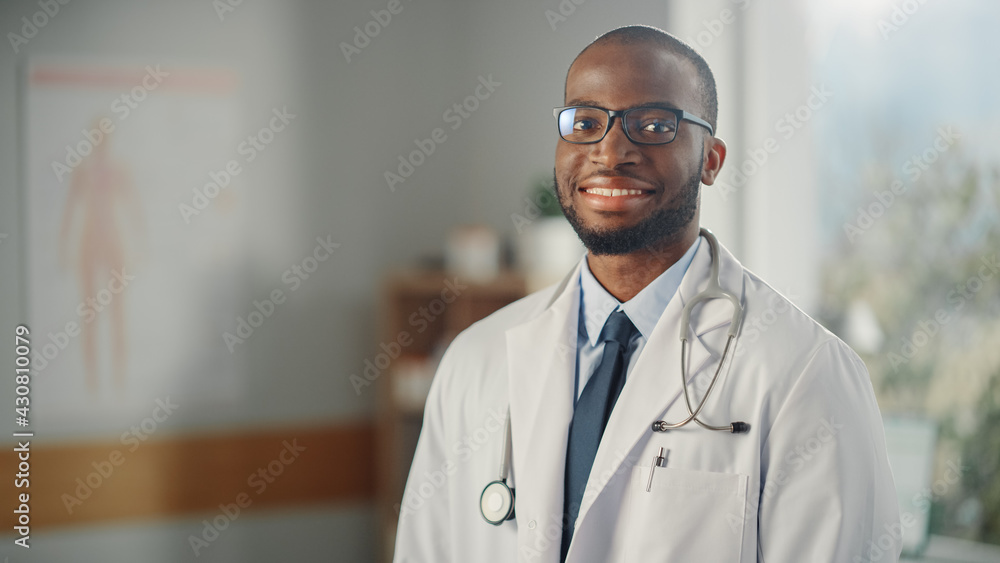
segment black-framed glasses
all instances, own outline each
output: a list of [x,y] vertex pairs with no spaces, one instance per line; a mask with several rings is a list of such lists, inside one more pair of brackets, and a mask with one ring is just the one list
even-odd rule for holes
[[620,118],[627,138],[636,144],[651,145],[667,144],[674,140],[681,121],[689,121],[708,129],[710,135],[714,135],[714,129],[708,122],[688,112],[678,109],[651,107],[638,107],[620,111],[588,106],[570,106],[554,108],[553,114],[556,118],[560,136],[565,141],[576,144],[588,144],[600,142],[606,135],[616,117]]

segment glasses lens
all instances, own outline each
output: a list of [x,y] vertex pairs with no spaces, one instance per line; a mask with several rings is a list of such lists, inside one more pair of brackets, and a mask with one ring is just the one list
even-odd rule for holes
[[608,116],[604,111],[592,108],[582,107],[578,108],[567,108],[559,114],[558,123],[559,131],[562,138],[571,142],[589,142],[599,140],[603,135],[607,124]]
[[626,127],[630,137],[636,142],[653,144],[668,143],[674,139],[678,126],[678,119],[676,114],[668,110],[655,108],[638,108],[628,112],[626,116]]

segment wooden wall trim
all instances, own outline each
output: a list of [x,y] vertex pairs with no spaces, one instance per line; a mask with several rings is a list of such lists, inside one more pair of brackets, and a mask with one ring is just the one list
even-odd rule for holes
[[30,531],[78,524],[167,517],[199,513],[209,518],[221,513],[220,504],[245,503],[240,513],[251,513],[263,508],[305,504],[368,501],[374,500],[374,429],[370,422],[330,426],[151,439],[136,446],[115,441],[48,445],[42,435],[30,439],[30,489],[18,489],[13,485],[18,463],[15,444],[0,453],[0,524],[9,534],[16,522],[14,511],[19,493],[30,493]]

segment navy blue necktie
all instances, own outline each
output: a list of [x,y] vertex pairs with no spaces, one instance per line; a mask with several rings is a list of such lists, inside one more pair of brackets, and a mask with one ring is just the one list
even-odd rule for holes
[[601,438],[618,397],[624,385],[627,362],[627,351],[629,342],[637,330],[623,311],[618,311],[609,316],[602,333],[602,340],[605,344],[601,362],[587,383],[576,404],[569,432],[565,472],[564,519],[560,562],[565,560],[582,499]]

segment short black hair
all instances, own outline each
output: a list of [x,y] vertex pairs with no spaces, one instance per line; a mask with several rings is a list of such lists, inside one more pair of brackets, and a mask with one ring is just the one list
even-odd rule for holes
[[611,30],[598,37],[586,47],[577,55],[577,59],[590,48],[601,45],[608,44],[629,45],[651,43],[675,55],[687,60],[693,64],[698,74],[700,89],[699,96],[704,114],[700,116],[708,122],[716,129],[718,113],[718,101],[716,85],[713,73],[706,60],[688,44],[675,36],[656,27],[641,25],[630,25]]

